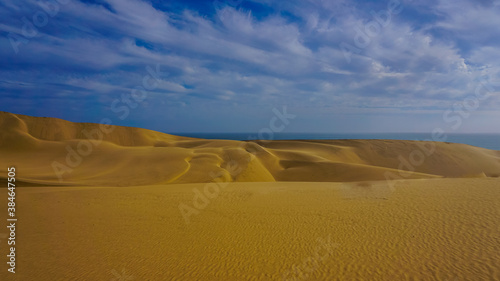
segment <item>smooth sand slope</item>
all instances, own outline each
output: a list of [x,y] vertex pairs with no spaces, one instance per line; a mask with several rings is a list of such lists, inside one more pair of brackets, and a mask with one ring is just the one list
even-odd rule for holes
[[[387,190],[346,190],[342,183],[296,183],[286,182],[250,183],[231,183],[186,225],[178,209],[179,201],[188,204],[193,200],[193,189],[203,190],[203,184],[192,184],[122,187],[27,187],[20,190],[18,197],[18,266],[15,278],[7,274],[5,254],[1,255],[0,280],[104,280],[108,281],[171,280],[424,280],[500,280],[500,179],[441,179],[407,180],[398,184],[393,192],[388,195]],[[6,196],[2,196],[1,204],[6,204]]]
[[[248,142],[184,138],[143,129],[70,122],[52,118],[39,118],[0,112],[0,170],[0,185],[6,187],[7,167],[15,166],[17,180],[16,275],[7,272],[6,230],[0,232],[0,280],[112,280],[116,281],[147,280],[479,280],[500,280],[500,152],[465,145],[431,142],[379,140],[287,141],[252,141]],[[7,188],[1,188],[0,203],[7,208]],[[3,212],[0,217],[5,223],[7,213]]]
[[178,183],[202,183],[219,179],[225,181],[250,182],[297,181],[316,182],[336,182],[451,177],[500,177],[500,152],[465,145],[434,142],[381,140],[253,141],[207,140],[179,137],[143,129],[84,123],[75,123],[53,118],[39,118],[0,112],[0,167],[4,168],[14,164],[19,170],[19,180],[42,184],[112,186],[121,186]]

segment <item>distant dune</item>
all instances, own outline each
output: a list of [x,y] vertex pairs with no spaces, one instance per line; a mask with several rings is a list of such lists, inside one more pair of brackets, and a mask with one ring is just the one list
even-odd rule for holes
[[201,183],[213,181],[258,182],[288,181],[331,182],[369,181],[391,179],[412,179],[446,177],[500,177],[500,152],[461,144],[414,141],[388,140],[300,140],[252,141],[206,140],[183,137],[137,128],[86,123],[76,123],[54,118],[33,117],[0,112],[0,151],[2,155],[0,162],[2,169],[14,164],[19,170],[19,179],[31,184],[121,186],[178,183]]

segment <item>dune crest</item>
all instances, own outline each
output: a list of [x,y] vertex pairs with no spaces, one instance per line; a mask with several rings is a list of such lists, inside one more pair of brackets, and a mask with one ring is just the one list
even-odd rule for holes
[[249,182],[293,181],[328,182],[371,181],[390,179],[410,179],[448,177],[500,177],[500,152],[466,145],[434,142],[387,140],[312,140],[254,141],[206,140],[176,136],[139,128],[87,123],[75,123],[55,118],[33,117],[0,112],[0,167],[16,166],[20,180],[36,184],[121,186],[180,183],[203,183],[215,180]]

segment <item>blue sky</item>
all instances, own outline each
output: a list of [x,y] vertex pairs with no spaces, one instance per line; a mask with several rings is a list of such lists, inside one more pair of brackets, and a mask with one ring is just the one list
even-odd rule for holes
[[[337,133],[360,132],[429,132],[438,127],[449,133],[500,132],[500,1],[439,0],[339,1],[308,0],[270,1],[266,0],[194,1],[91,0],[27,1],[0,0],[0,110],[29,115],[56,117],[79,122],[100,122],[104,117],[117,125],[136,126],[167,132],[256,132],[267,127],[275,114],[272,109],[284,110],[296,116],[285,128],[285,132],[314,132]],[[145,78],[151,87],[137,101],[130,98],[133,90],[144,86]],[[152,71],[160,80],[151,80]]]

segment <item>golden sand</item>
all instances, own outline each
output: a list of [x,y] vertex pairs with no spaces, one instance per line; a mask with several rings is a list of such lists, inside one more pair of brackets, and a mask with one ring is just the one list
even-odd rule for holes
[[[186,224],[178,208],[179,203],[192,204],[195,189],[203,190],[204,184],[185,184],[129,187],[30,187],[19,189],[18,267],[15,276],[14,280],[500,280],[500,179],[436,179],[432,180],[408,180],[398,184],[392,193],[372,191],[368,197],[364,192],[347,191],[341,183],[230,183]],[[134,277],[132,279],[117,279],[114,275]],[[0,272],[0,276],[7,276],[6,268]],[[7,258],[2,254],[2,265]]]
[[[1,259],[0,280],[341,280],[500,280],[500,152],[459,144],[428,142],[377,140],[293,141],[249,142],[189,139],[136,128],[114,127],[101,128],[96,124],[80,124],[52,118],[37,118],[0,112],[0,168],[6,172],[8,166],[15,166],[17,171],[16,275],[7,272],[6,241],[0,230]],[[1,205],[7,206],[6,188],[2,188]],[[0,183],[6,187],[5,176],[0,174]],[[5,222],[5,211],[0,218]]]

